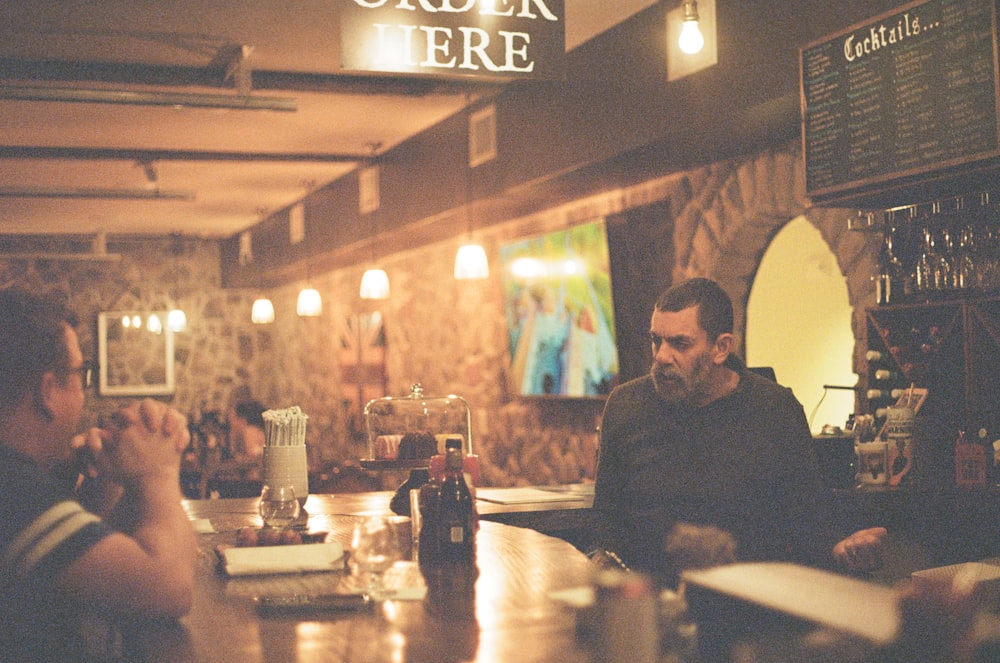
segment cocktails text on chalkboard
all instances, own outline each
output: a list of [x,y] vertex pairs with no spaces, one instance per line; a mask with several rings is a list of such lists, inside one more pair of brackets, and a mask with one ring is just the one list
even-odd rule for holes
[[806,194],[816,202],[827,202],[890,189],[902,182],[917,182],[974,169],[999,160],[996,21],[997,0],[929,0],[914,2],[803,47],[800,52],[800,83]]

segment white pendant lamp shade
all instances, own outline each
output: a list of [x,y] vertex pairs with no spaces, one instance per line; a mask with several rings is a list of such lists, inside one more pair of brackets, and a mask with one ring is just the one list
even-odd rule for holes
[[367,270],[362,277],[360,288],[360,297],[363,299],[372,299],[376,300],[387,299],[389,296],[389,281],[386,272],[381,269],[373,268]]
[[487,257],[484,248],[478,244],[466,244],[459,248],[455,258],[454,279],[460,280],[485,279],[489,277],[489,267]]
[[306,288],[300,291],[297,302],[297,314],[302,317],[314,317],[319,316],[322,312],[322,299],[319,292],[315,289],[311,288]]
[[179,308],[175,308],[170,310],[167,317],[167,325],[170,330],[174,332],[182,332],[186,330],[187,324],[187,320],[185,312]]
[[254,324],[268,324],[274,322],[275,316],[274,308],[272,302],[266,298],[259,298],[253,302],[251,314],[251,319]]

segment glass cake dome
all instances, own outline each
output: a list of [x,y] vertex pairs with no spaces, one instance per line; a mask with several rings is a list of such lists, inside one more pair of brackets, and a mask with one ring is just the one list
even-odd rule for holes
[[464,398],[454,395],[432,397],[425,395],[420,383],[412,385],[409,395],[401,397],[385,397],[369,401],[364,410],[364,415],[367,437],[367,457],[361,460],[362,466],[375,469],[382,467],[387,469],[427,467],[431,456],[444,452],[445,439],[459,436],[463,441],[463,449],[466,456],[473,453],[470,409]]

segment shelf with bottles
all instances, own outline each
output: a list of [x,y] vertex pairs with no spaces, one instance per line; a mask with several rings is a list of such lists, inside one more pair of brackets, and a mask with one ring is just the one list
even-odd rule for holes
[[940,356],[949,363],[956,361],[961,365],[962,360],[963,316],[962,306],[953,302],[940,302],[935,304],[913,305],[902,305],[869,309],[867,315],[869,326],[868,350],[869,368],[869,388],[905,388],[915,382],[921,387],[930,377]]
[[868,357],[867,390],[873,398],[863,401],[868,413],[874,414],[879,425],[879,414],[895,400],[894,396],[911,384],[928,389],[928,398],[921,415],[934,419],[934,449],[926,452],[933,457],[934,475],[947,482],[947,477],[957,477],[956,438],[961,431],[965,443],[974,443],[984,447],[989,486],[1000,484],[1000,445],[994,445],[1000,438],[1000,332],[1000,297],[965,300],[903,304],[874,307],[867,310]]
[[1000,192],[978,192],[884,210],[863,210],[848,219],[848,228],[880,233],[881,239],[874,278],[876,285],[876,297],[878,305],[975,298],[1000,292]]
[[967,422],[966,437],[977,439],[987,447],[988,463],[991,467],[991,483],[1000,483],[1000,464],[995,456],[1000,454],[1000,449],[994,449],[994,442],[1000,440],[1000,299],[972,301],[968,307]]

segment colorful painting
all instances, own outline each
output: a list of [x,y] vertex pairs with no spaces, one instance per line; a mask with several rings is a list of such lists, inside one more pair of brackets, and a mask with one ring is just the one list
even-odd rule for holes
[[510,387],[517,394],[527,396],[564,396],[581,397],[606,395],[617,382],[619,365],[615,336],[614,314],[608,245],[605,224],[601,219],[567,229],[506,244],[500,248],[505,310],[510,352]]

